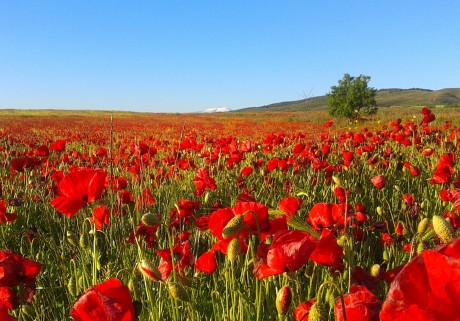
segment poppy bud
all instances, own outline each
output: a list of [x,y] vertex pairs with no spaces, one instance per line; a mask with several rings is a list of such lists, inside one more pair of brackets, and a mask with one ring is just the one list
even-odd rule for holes
[[240,242],[238,238],[235,238],[231,240],[228,246],[227,253],[228,259],[232,262],[234,262],[238,257],[241,253],[241,247]]
[[376,187],[380,189],[384,187],[386,183],[385,177],[383,175],[379,174],[371,179],[372,184]]
[[141,219],[142,223],[147,226],[150,227],[160,224],[160,220],[157,215],[150,213],[146,213],[148,214],[144,214]]
[[425,246],[423,242],[420,242],[417,247],[417,254],[421,254],[422,251],[425,250]]
[[284,316],[287,312],[289,308],[292,301],[292,292],[289,286],[285,285],[278,291],[276,299],[276,308],[278,312],[279,315]]
[[417,233],[420,235],[424,233],[427,229],[429,225],[429,221],[428,218],[423,218],[419,223],[417,227]]
[[308,321],[322,321],[326,320],[324,312],[322,311],[322,307],[317,303],[319,302],[316,302],[311,306],[308,317]]
[[433,227],[436,234],[444,243],[448,243],[453,239],[454,233],[453,229],[449,222],[444,218],[438,215],[434,215],[432,219]]
[[387,262],[389,261],[389,255],[387,250],[384,250],[383,253],[383,260]]
[[338,177],[333,175],[332,178],[334,182],[337,186],[338,187],[342,186],[341,185],[341,181]]
[[78,278],[77,283],[76,283],[79,288],[84,288],[86,287],[84,275],[83,274]]
[[169,282],[167,284],[168,286],[168,290],[171,296],[175,299],[181,301],[188,302],[190,299],[185,289],[180,283],[173,282]]
[[336,299],[334,294],[334,290],[333,289],[329,289],[326,294],[326,299],[330,307],[330,308],[334,308]]
[[71,245],[76,246],[78,245],[78,239],[76,235],[72,232],[71,231],[67,231],[66,234],[67,240]]
[[21,311],[22,313],[32,318],[34,318],[36,315],[34,308],[30,305],[28,304],[24,304],[23,306],[22,304]]
[[402,234],[406,239],[410,239],[411,235],[409,229],[405,228],[404,228],[402,232]]
[[228,222],[222,232],[222,235],[225,239],[230,237],[236,233],[240,232],[243,229],[244,225],[244,216],[242,215],[236,215]]
[[208,203],[210,194],[208,193],[210,192],[206,192],[204,198],[203,203],[206,204]]
[[146,260],[142,260],[142,261],[139,265],[139,271],[147,278],[151,280],[160,281],[161,281],[161,274],[158,269],[149,262]]
[[347,246],[346,245],[348,241],[348,237],[345,235],[341,235],[337,240],[337,244],[341,247]]
[[79,244],[82,249],[88,249],[90,247],[90,243],[88,234],[84,232],[80,235]]
[[423,242],[427,242],[431,240],[436,234],[434,230],[435,229],[427,229],[423,235],[422,235],[421,239]]
[[376,209],[377,214],[381,216],[383,216],[383,211],[381,207],[379,205]]
[[133,278],[130,278],[127,285],[129,290],[134,293],[136,290],[135,284]]
[[380,274],[381,268],[379,264],[376,264],[372,265],[372,266],[370,270],[370,275],[373,277],[377,278]]

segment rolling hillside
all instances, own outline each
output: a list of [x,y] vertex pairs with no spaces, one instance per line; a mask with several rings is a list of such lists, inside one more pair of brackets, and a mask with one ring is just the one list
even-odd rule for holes
[[[450,105],[460,105],[460,88],[449,88],[438,90],[421,89],[417,88],[409,89],[401,89],[392,88],[388,89],[382,89],[378,90],[376,95],[377,107],[404,106],[423,106]],[[284,111],[288,112],[299,111],[309,111],[327,109],[327,100],[325,95],[295,101],[291,101],[276,103],[264,106],[239,109],[238,112],[249,111]]]

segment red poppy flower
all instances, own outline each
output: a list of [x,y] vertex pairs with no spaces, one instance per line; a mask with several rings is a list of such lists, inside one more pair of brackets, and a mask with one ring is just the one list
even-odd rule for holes
[[40,263],[27,259],[18,254],[14,253],[9,250],[0,250],[0,287],[8,287],[15,286],[19,284],[24,282],[28,286],[33,287],[35,283],[35,279],[40,271],[41,265]]
[[434,153],[434,149],[430,148],[426,147],[428,148],[424,148],[421,152],[422,155],[427,157],[432,155]]
[[58,152],[64,151],[65,150],[66,142],[65,140],[59,140],[50,144],[50,150]]
[[[344,295],[344,300],[346,315],[348,321],[379,321],[379,314],[382,304],[382,302],[364,286],[359,285],[350,287],[350,292]],[[337,297],[334,309],[335,316],[337,321],[344,321],[342,308],[343,309],[341,300]]]
[[270,227],[269,222],[268,207],[260,203],[256,202],[237,202],[233,207],[233,211],[235,215],[244,215],[244,224],[250,227],[250,228],[253,233],[257,233],[259,231],[264,231]]
[[90,219],[91,223],[95,224],[95,226],[97,230],[101,230],[103,225],[109,226],[109,221],[110,213],[106,206],[107,205],[100,205],[93,210],[93,217],[90,217]]
[[297,210],[301,207],[302,201],[302,199],[293,197],[286,197],[279,202],[278,205],[279,210],[283,211],[287,215],[288,219],[289,219],[296,214]]
[[310,234],[302,231],[292,230],[287,230],[276,233],[272,242],[267,251],[262,251],[262,255],[267,255],[264,257],[259,257],[262,259],[255,265],[254,272],[258,279],[261,279],[269,276],[283,273],[287,271],[292,272],[297,270],[307,262],[311,254],[315,249],[317,247]]
[[317,229],[321,229],[325,227],[330,227],[336,224],[344,224],[344,212],[342,208],[338,204],[330,203],[316,203],[310,211],[308,216],[308,220],[312,224],[313,228]]
[[315,299],[311,299],[311,300],[304,302],[303,302],[296,307],[293,312],[293,315],[296,321],[308,321],[309,315],[311,308],[316,301]]
[[71,310],[71,316],[76,321],[135,321],[136,318],[131,296],[128,288],[122,284],[120,280],[113,278],[90,288],[80,297]]
[[317,242],[315,250],[311,253],[310,259],[318,264],[327,266],[331,266],[340,258],[343,253],[343,248],[337,244],[337,240],[333,232],[323,228],[321,239]]
[[88,203],[91,203],[101,198],[101,194],[104,189],[106,174],[104,171],[85,168],[81,168],[73,172],[70,172],[65,176],[62,179],[59,184],[58,189],[59,196],[51,201],[51,205],[57,210],[66,216],[71,217],[77,213],[80,209]]
[[211,176],[210,178],[208,169],[204,168],[199,168],[197,171],[196,176],[193,181],[195,185],[196,189],[194,194],[200,196],[204,195],[205,190],[208,189],[214,190],[216,189],[216,185],[215,181]]
[[17,214],[13,213],[7,213],[6,210],[6,201],[2,200],[0,200],[0,224],[2,224],[6,222],[12,222],[16,220],[17,218]]
[[[175,270],[183,271],[186,266],[192,266],[195,261],[195,256],[191,253],[190,248],[190,244],[187,240],[185,242],[174,245],[172,251],[174,255],[175,261],[174,259],[175,265]],[[161,250],[157,250],[157,254],[161,257],[163,262],[170,263],[170,267],[164,274],[165,277],[162,279],[166,280],[169,276],[172,270],[172,265],[171,250],[169,247]]]
[[241,175],[244,176],[248,176],[253,172],[253,168],[249,166],[247,166],[243,168],[240,172]]
[[[19,299],[16,294],[11,287],[0,287],[0,310],[4,309],[7,310],[12,310],[16,309],[19,305]],[[0,315],[1,317],[1,313],[0,311]]]
[[425,250],[402,269],[392,283],[385,302],[380,313],[380,320],[385,321],[419,320],[423,321],[428,320],[460,320],[460,311],[458,308],[458,299],[460,296],[460,237],[449,243],[435,248],[431,250]]
[[325,128],[328,128],[332,126],[333,125],[333,121],[331,120],[326,121],[323,125]]
[[12,316],[8,313],[8,309],[1,306],[0,307],[0,320],[5,321],[17,321],[18,319]]
[[454,168],[455,157],[453,153],[448,153],[441,156],[440,157],[435,170],[430,181],[430,184],[450,184],[452,178],[450,177],[455,173]]
[[135,238],[140,238],[141,236],[146,244],[147,248],[153,248],[155,244],[156,232],[159,226],[160,225],[148,226],[146,225],[141,222],[140,221],[138,225],[136,228],[135,232],[131,232],[131,233],[128,239],[128,243],[133,244],[135,243]]
[[35,165],[39,165],[40,161],[34,158],[28,157],[18,157],[20,158],[15,158],[11,160],[10,164],[12,169],[13,169],[19,172],[23,172],[25,168],[31,169],[29,168],[34,168]]
[[372,184],[379,189],[384,187],[386,182],[385,177],[383,175],[379,174],[371,179]]
[[209,274],[211,274],[215,272],[217,268],[217,263],[215,253],[214,251],[209,251],[204,253],[199,257],[198,257],[195,263],[195,269],[202,272]]

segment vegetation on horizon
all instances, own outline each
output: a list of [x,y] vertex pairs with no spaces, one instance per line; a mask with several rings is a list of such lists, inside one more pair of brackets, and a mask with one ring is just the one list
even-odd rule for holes
[[362,75],[356,77],[352,77],[348,74],[345,74],[343,78],[339,82],[337,86],[332,86],[330,91],[327,95],[328,110],[330,115],[336,117],[345,117],[349,119],[356,119],[363,116],[373,115],[377,112],[376,99],[375,101],[376,89],[368,87],[368,83],[371,77]]

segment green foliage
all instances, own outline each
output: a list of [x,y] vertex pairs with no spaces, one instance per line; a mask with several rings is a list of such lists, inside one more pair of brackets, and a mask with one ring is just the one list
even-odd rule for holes
[[377,110],[376,102],[375,98],[376,94],[376,89],[368,87],[368,83],[371,77],[362,75],[356,77],[352,77],[348,74],[345,74],[343,78],[339,81],[338,86],[332,86],[330,93],[327,94],[327,101],[330,115],[337,117],[357,118],[362,115],[368,115],[375,114]]

